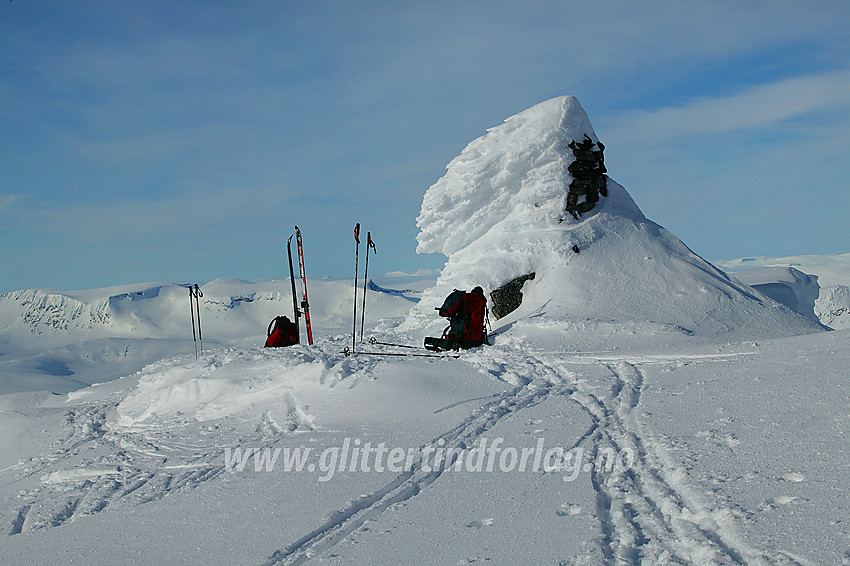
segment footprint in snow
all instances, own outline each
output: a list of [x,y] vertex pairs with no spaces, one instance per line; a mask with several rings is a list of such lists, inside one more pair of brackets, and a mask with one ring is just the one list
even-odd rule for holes
[[802,473],[792,472],[781,476],[781,479],[785,481],[795,483],[799,483],[805,481],[805,477]]
[[484,527],[493,525],[495,521],[493,518],[483,518],[485,519],[477,520],[473,521],[467,524],[467,528],[475,528],[479,529]]
[[797,502],[808,502],[809,500],[801,497],[787,496],[778,496],[766,500],[762,508],[763,511],[771,511],[776,510],[780,507]]
[[779,497],[771,498],[768,502],[772,505],[786,505],[795,501],[799,499],[798,497],[788,496],[777,496]]
[[561,517],[572,516],[578,515],[582,510],[580,506],[576,504],[566,503],[562,504],[556,512],[556,515]]

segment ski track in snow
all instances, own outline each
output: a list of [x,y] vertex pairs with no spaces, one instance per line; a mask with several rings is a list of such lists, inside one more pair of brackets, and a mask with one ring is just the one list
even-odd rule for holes
[[[227,471],[220,457],[225,446],[256,444],[260,441],[270,447],[293,432],[311,428],[309,418],[304,421],[296,411],[289,415],[287,422],[277,423],[267,411],[259,415],[239,415],[203,423],[183,415],[112,429],[107,422],[124,397],[120,392],[98,401],[77,403],[66,411],[64,427],[66,436],[52,444],[48,452],[0,470],[0,486],[25,485],[16,498],[23,501],[13,519],[8,535],[57,527],[80,516],[93,515],[116,503],[138,505],[158,500],[174,492],[197,487]],[[359,373],[362,367],[339,364],[327,367],[320,380],[338,380]]]
[[[601,554],[606,564],[656,563],[661,564],[805,564],[785,553],[771,558],[746,543],[737,524],[746,516],[710,489],[696,485],[672,453],[672,446],[642,424],[638,410],[644,385],[641,365],[659,363],[673,365],[729,359],[731,355],[634,357],[518,351],[492,348],[467,353],[458,363],[468,363],[513,386],[502,394],[458,402],[449,407],[480,402],[465,419],[428,443],[435,449],[471,449],[491,428],[528,408],[544,403],[575,403],[591,417],[591,427],[577,438],[569,449],[581,446],[586,454],[597,454],[610,447],[617,455],[628,449],[635,456],[628,470],[584,468],[596,493],[595,514],[599,524]],[[20,492],[8,535],[60,526],[81,516],[97,514],[114,503],[137,505],[159,499],[173,492],[196,487],[219,476],[226,468],[218,463],[223,445],[247,445],[261,439],[268,445],[299,428],[298,422],[278,424],[267,413],[252,420],[232,417],[206,424],[179,417],[112,431],[106,422],[121,400],[119,393],[106,399],[74,405],[66,414],[67,437],[55,443],[50,452],[0,471],[0,482],[7,485],[19,482],[34,486]],[[429,468],[419,454],[412,467],[369,495],[353,498],[347,506],[332,512],[325,523],[269,556],[265,566],[303,564],[323,554],[393,506],[420,494],[441,477],[444,468]],[[341,382],[356,383],[383,361],[379,359],[355,358],[331,359],[329,355],[321,381],[331,388]]]
[[[21,491],[17,497],[25,501],[13,522],[9,535],[59,526],[78,517],[96,514],[118,501],[134,504],[141,504],[159,499],[171,492],[195,487],[221,473],[225,466],[209,464],[219,460],[216,444],[192,446],[171,439],[174,429],[163,426],[129,432],[111,433],[105,427],[108,412],[118,406],[115,401],[75,407],[67,412],[66,423],[73,431],[68,438],[55,443],[51,452],[0,471],[0,481],[7,485],[18,482],[37,481],[35,486]],[[187,436],[203,436],[203,431],[184,432]]]
[[[670,456],[671,446],[643,426],[637,413],[644,381],[640,363],[688,363],[726,359],[731,355],[636,358],[633,363],[623,358],[597,358],[594,363],[608,374],[601,379],[586,379],[581,368],[586,368],[591,358],[552,354],[530,357],[493,349],[464,356],[483,371],[514,385],[512,389],[479,406],[461,423],[431,441],[431,447],[469,449],[491,428],[522,410],[548,401],[577,403],[590,417],[593,425],[570,448],[585,446],[585,453],[596,454],[608,446],[618,454],[627,449],[636,456],[628,470],[586,467],[596,494],[596,515],[599,525],[602,555],[606,564],[714,564],[718,565],[805,564],[786,554],[772,558],[744,541],[737,524],[742,517],[730,502],[722,502],[717,494],[700,491],[687,476],[687,471]],[[370,494],[353,499],[348,506],[332,513],[324,524],[270,556],[265,566],[305,564],[333,547],[393,506],[416,496],[440,478],[445,468],[429,469],[419,459],[412,468]]]
[[590,439],[593,453],[597,453],[601,447],[610,446],[618,453],[627,449],[636,456],[630,470],[592,471],[592,485],[597,494],[597,515],[603,535],[603,554],[609,563],[628,564],[649,560],[654,563],[747,564],[768,563],[763,555],[745,544],[738,533],[733,510],[704,501],[690,485],[685,471],[668,457],[663,441],[644,429],[634,411],[640,402],[643,376],[638,367],[627,362],[607,366],[615,380],[610,395],[582,389],[572,396],[593,419],[596,429]]
[[[373,520],[391,506],[414,497],[443,474],[442,468],[431,469],[419,456],[413,463],[412,469],[399,475],[392,481],[366,497],[358,498],[347,507],[332,514],[330,519],[317,529],[296,541],[283,550],[276,551],[270,558],[266,565],[291,565],[302,564],[332,547],[362,526],[366,521]],[[432,441],[430,445],[447,450],[471,448],[480,437],[498,423],[525,408],[538,404],[553,394],[559,394],[563,388],[549,385],[539,387],[519,386],[477,409],[461,423]]]

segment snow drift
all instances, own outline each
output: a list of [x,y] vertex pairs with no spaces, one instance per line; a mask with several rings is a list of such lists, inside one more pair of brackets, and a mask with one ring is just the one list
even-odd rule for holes
[[[786,292],[780,295],[795,300],[805,296],[807,305],[811,298],[811,288],[799,276],[790,279],[786,271],[792,269],[815,278],[819,288],[814,301],[814,313],[822,324],[835,330],[850,328],[850,253],[825,255],[803,255],[778,257],[757,256],[719,262],[722,267],[750,285],[756,284],[766,285],[775,284],[790,285],[794,290],[794,297]],[[772,285],[776,290],[782,290],[776,285]],[[809,287],[808,292],[802,287]]]
[[817,276],[807,274],[797,269],[790,267],[779,267],[744,271],[733,275],[736,279],[748,285],[797,312],[815,321],[820,321],[815,313],[815,304],[820,292]]
[[[692,334],[740,333],[763,336],[791,335],[813,331],[821,327],[754,289],[735,281],[696,254],[666,229],[647,219],[626,190],[608,177],[608,192],[591,211],[576,219],[564,211],[571,177],[568,168],[574,159],[569,143],[586,137],[599,141],[577,98],[568,96],[548,100],[510,118],[470,144],[448,165],[446,174],[426,191],[418,219],[418,253],[442,253],[449,258],[434,287],[424,292],[421,303],[410,312],[402,328],[413,333],[434,332],[440,324],[432,311],[452,289],[468,289],[480,284],[487,294],[520,276],[535,272],[535,279],[524,284],[522,306],[499,322],[535,321],[568,325],[580,321],[587,324],[632,323]],[[608,148],[609,152],[628,148]]]

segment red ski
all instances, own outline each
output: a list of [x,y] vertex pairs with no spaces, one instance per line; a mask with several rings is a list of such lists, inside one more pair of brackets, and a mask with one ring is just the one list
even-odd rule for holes
[[305,319],[308,339],[308,344],[313,345],[312,331],[309,308],[304,260],[302,237],[299,227],[295,226],[299,259],[300,276],[301,278],[303,293],[302,307]]

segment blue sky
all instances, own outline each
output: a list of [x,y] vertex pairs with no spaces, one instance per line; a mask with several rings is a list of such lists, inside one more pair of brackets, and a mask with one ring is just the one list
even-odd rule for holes
[[284,242],[298,223],[304,234],[309,276],[352,277],[354,222],[371,231],[379,249],[369,266],[374,274],[440,268],[445,258],[415,254],[416,220],[423,193],[467,143],[509,116],[563,93],[578,96],[605,145],[609,175],[627,188],[647,216],[662,224],[707,260],[746,256],[844,253],[850,251],[847,223],[850,199],[850,2],[833,2],[626,2],[357,2],[13,1],[0,3],[0,292],[33,287],[78,289],[147,281],[204,282],[221,276],[254,279],[287,276]]

